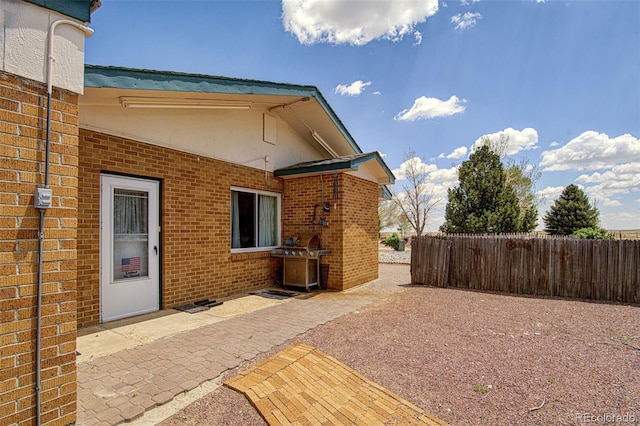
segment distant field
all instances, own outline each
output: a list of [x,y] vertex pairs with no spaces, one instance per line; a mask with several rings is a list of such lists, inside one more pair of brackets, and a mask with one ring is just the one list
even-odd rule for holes
[[[630,230],[607,230],[614,234],[616,239],[640,240],[640,229],[634,229]],[[383,232],[379,235],[381,235],[381,241],[393,234],[393,232]],[[427,232],[423,235],[440,235],[439,233],[435,232]],[[537,232],[540,236],[544,236],[544,232],[541,231]],[[411,235],[409,232],[407,236]]]
[[610,232],[614,233],[617,239],[627,239],[636,240],[640,239],[640,229],[636,229],[634,230],[611,230]]

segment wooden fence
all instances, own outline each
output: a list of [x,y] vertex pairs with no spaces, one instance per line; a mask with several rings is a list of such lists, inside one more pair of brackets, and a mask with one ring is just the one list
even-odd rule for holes
[[574,238],[532,238],[520,236],[450,236],[432,237],[424,236],[413,239],[411,246],[411,275],[413,284],[425,284],[440,287],[454,287],[519,294],[575,298],[638,304],[640,300],[640,240],[586,240]]

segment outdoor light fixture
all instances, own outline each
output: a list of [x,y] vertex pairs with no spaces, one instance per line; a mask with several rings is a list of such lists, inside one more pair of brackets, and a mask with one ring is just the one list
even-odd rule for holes
[[251,104],[246,102],[227,101],[204,99],[189,99],[167,98],[131,97],[120,97],[119,100],[123,108],[145,108],[168,109],[223,109],[246,110],[251,109]]
[[335,158],[339,157],[339,156],[327,143],[317,132],[311,130],[311,134],[314,139],[330,154]]

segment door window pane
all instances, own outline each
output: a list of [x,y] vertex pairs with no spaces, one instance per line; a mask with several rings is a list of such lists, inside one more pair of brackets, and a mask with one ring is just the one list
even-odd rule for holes
[[113,210],[113,274],[114,280],[148,276],[148,243],[149,239],[148,230],[148,193],[143,191],[136,191],[120,189],[114,189]]

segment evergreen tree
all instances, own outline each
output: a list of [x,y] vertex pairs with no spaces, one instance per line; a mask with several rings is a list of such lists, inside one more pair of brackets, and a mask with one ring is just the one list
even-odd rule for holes
[[519,201],[520,211],[519,217],[518,232],[530,232],[534,230],[537,225],[538,215],[538,206],[541,200],[536,194],[535,188],[535,184],[541,175],[538,166],[529,162],[528,158],[522,157],[518,164],[513,158],[506,156],[509,150],[510,144],[509,136],[502,133],[497,137],[492,139],[486,136],[482,138],[482,143],[490,146],[491,150],[499,155],[504,162],[506,176],[505,185],[512,186]]
[[520,208],[519,201],[513,187],[505,184],[506,174],[499,155],[490,148],[489,144],[484,144],[470,155],[468,160],[463,162],[458,170],[459,186],[448,189],[448,202],[445,212],[445,223],[440,227],[441,231],[449,233],[485,233],[492,232],[499,233],[518,232],[520,224]]
[[544,217],[543,220],[546,226],[545,231],[553,235],[571,235],[576,231],[585,228],[599,228],[599,212],[595,206],[590,203],[588,198],[584,191],[575,185],[571,184],[564,189],[560,196],[554,203]]

